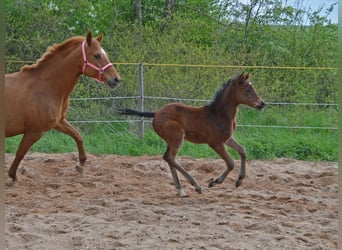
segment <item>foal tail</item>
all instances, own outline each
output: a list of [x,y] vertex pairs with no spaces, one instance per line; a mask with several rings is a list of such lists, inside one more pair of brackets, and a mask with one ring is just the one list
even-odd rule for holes
[[117,110],[119,114],[126,115],[132,115],[144,117],[148,117],[153,118],[155,114],[154,112],[142,112],[131,109],[119,109]]

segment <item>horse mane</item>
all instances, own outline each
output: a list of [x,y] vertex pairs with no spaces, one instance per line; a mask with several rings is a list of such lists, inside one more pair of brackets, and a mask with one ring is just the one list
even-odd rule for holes
[[219,102],[222,98],[226,90],[226,89],[230,87],[232,82],[233,82],[237,79],[236,78],[232,78],[230,79],[222,85],[220,89],[216,92],[214,99],[208,104],[205,106],[210,107],[212,107],[219,103]]
[[25,71],[32,70],[37,68],[42,64],[43,64],[58,53],[63,50],[77,44],[77,45],[81,43],[85,38],[81,36],[77,36],[70,38],[63,42],[62,43],[54,44],[48,47],[47,50],[40,59],[37,60],[35,64],[29,65],[24,65],[21,69],[21,71]]

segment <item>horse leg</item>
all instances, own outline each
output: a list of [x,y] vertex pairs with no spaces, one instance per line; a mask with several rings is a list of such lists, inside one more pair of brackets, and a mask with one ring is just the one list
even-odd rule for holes
[[83,139],[80,133],[65,119],[63,119],[55,128],[55,129],[72,137],[75,141],[77,145],[78,149],[80,166],[76,166],[77,171],[81,174],[83,170],[82,167],[87,159],[87,158],[83,143]]
[[234,167],[234,162],[230,156],[225,148],[224,144],[217,144],[215,145],[210,145],[220,157],[224,160],[226,164],[226,168],[224,172],[218,177],[214,180],[210,182],[208,186],[211,187],[212,187],[217,184],[221,184],[229,173]]
[[167,151],[165,153],[163,157],[165,161],[167,161],[169,165],[174,182],[174,184],[179,195],[182,197],[186,195],[182,187],[181,186],[177,173],[176,169],[169,163],[168,156],[169,147],[167,147]]
[[233,149],[237,152],[239,153],[241,160],[241,164],[239,176],[236,182],[236,185],[234,186],[238,187],[242,184],[242,180],[244,179],[246,171],[245,163],[246,161],[246,152],[245,148],[238,143],[237,143],[233,137],[231,137],[225,144]]
[[22,139],[16,152],[15,158],[14,159],[8,172],[9,177],[11,177],[13,181],[16,181],[17,180],[16,173],[18,167],[21,161],[28,151],[33,144],[40,139],[43,133],[42,132],[39,132],[35,133],[25,133]]
[[164,158],[168,163],[171,169],[171,172],[173,176],[176,188],[180,196],[185,196],[185,193],[180,184],[178,178],[176,171],[177,170],[182,174],[195,189],[197,193],[202,193],[201,190],[202,190],[200,186],[194,177],[189,174],[176,160],[174,155],[173,155],[169,150],[165,153]]
[[182,128],[176,123],[172,122],[167,122],[169,123],[164,124],[165,131],[168,131],[166,135],[162,136],[159,134],[166,141],[168,146],[163,158],[169,164],[176,188],[180,196],[185,196],[185,192],[182,188],[178,178],[176,170],[178,170],[188,181],[195,189],[199,193],[201,193],[201,188],[194,177],[193,177],[176,161],[176,157],[179,150],[182,146],[184,141],[184,132]]

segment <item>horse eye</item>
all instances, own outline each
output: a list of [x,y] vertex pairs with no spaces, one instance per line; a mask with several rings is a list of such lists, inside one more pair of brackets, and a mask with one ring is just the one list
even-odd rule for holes
[[251,92],[251,88],[252,89],[250,84],[248,83],[249,84],[244,84],[244,88],[247,93]]
[[100,54],[96,54],[94,55],[95,59],[99,60],[100,58],[101,60],[101,55]]

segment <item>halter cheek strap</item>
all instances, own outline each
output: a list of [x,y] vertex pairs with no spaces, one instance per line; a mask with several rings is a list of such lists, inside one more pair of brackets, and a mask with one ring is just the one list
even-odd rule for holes
[[112,66],[113,65],[112,63],[108,63],[108,64],[101,68],[100,68],[93,64],[89,62],[88,62],[85,51],[85,47],[86,41],[83,41],[82,46],[82,52],[84,64],[83,65],[82,72],[84,75],[87,66],[88,66],[95,70],[99,72],[98,77],[98,79],[94,78],[99,82],[103,82],[102,79],[102,75],[106,69]]

